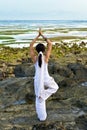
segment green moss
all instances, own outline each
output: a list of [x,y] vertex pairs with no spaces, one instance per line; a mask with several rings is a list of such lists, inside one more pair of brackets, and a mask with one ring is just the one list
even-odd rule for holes
[[24,34],[29,32],[30,33],[34,31],[35,32],[37,30],[25,29],[18,29],[14,30],[15,29],[11,30],[0,31],[0,35],[13,35]]
[[7,30],[0,32],[0,35],[13,35],[22,34],[28,32],[30,30],[25,30],[21,29],[19,30]]
[[15,39],[13,37],[9,36],[0,36],[0,39],[3,40],[10,39],[8,40],[13,39]]
[[57,37],[49,38],[53,41],[62,41],[67,39],[68,40],[75,39],[76,40],[80,39],[81,40],[86,39],[83,37],[71,36],[61,36]]
[[[63,59],[62,63],[63,62],[66,60],[64,59],[63,58],[64,57],[69,54],[72,54],[74,57],[74,55],[78,55],[84,53],[86,53],[87,52],[87,48],[84,46],[78,45],[74,43],[70,48],[68,45],[69,44],[59,44],[53,45],[52,50],[51,57],[53,57],[55,59],[61,59],[61,57]],[[24,48],[20,49],[22,48],[17,48],[3,47],[3,45],[1,45],[0,54],[0,60],[3,60],[7,62],[17,62],[18,59],[24,59],[22,58],[26,59],[30,57],[29,52],[29,47]],[[74,60],[73,57],[72,60]]]
[[0,51],[0,59],[5,61],[8,62],[16,62],[18,58],[19,59],[20,57],[20,59],[24,57],[27,58],[27,55],[25,54],[29,53],[29,48],[27,48],[23,49],[25,48],[21,49],[17,48],[3,47]]
[[87,28],[69,28],[69,31],[87,31]]

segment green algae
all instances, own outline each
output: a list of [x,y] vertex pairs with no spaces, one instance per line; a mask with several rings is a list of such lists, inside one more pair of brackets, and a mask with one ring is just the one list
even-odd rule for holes
[[1,47],[0,52],[0,60],[7,62],[16,62],[18,59],[27,58],[27,53],[29,52],[29,48],[21,48],[23,49],[15,48],[5,47]]
[[[4,47],[3,44],[0,48],[0,60],[8,62],[17,62],[17,60],[22,59],[26,59],[30,58],[29,51],[29,47],[23,48],[16,48]],[[86,53],[87,51],[87,47],[86,49],[85,44],[83,45],[79,44],[81,45],[78,45],[74,43],[70,48],[68,45],[69,44],[59,44],[53,45],[52,50],[51,57],[56,59],[57,57],[57,59],[60,58],[65,57],[65,56],[70,54],[75,55],[81,54],[82,53]]]
[[61,36],[57,37],[49,38],[53,41],[62,41],[67,39],[68,40],[73,40],[71,39],[79,40],[77,39],[82,40],[86,39],[86,37],[84,38],[85,37],[73,36]]
[[23,34],[29,32],[31,30],[25,29],[18,29],[16,30],[10,30],[0,31],[0,35],[14,35]]
[[0,34],[0,40],[12,39],[15,39],[13,37],[9,36],[1,36]]

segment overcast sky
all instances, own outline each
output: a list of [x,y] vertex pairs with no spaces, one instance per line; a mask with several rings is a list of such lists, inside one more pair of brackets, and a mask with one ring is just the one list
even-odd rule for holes
[[49,19],[53,20],[57,19],[58,20],[87,20],[87,0],[0,0],[0,20],[7,19],[5,20],[12,19],[10,20],[14,19],[12,20],[19,19],[29,19],[27,20],[37,19],[41,20],[43,19],[48,20],[46,19],[50,20]]

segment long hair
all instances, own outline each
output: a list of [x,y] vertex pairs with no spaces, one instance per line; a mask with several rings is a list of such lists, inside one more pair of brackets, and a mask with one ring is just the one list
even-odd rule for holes
[[38,59],[38,64],[41,69],[42,61],[42,54],[39,54]]
[[[43,44],[40,43],[36,47],[36,51],[40,54],[38,55],[38,64],[41,69],[41,65],[42,65],[42,54],[43,52],[45,52],[45,46]],[[41,52],[42,52],[42,53]]]

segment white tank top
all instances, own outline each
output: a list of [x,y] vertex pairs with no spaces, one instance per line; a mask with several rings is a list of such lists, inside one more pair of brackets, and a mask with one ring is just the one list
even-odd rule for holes
[[35,83],[35,92],[36,96],[40,97],[38,96],[40,96],[44,89],[44,82],[48,81],[50,79],[48,78],[52,78],[51,77],[48,72],[48,65],[45,61],[45,60],[44,56],[42,52],[38,53],[41,54],[42,54],[42,63],[41,67],[39,67],[38,62],[38,60],[36,61],[35,66],[35,75],[34,79]]
[[41,69],[42,67],[42,73],[40,72],[41,70],[39,66],[38,65],[38,61],[36,61],[35,66],[35,77],[37,80],[38,76],[41,76],[40,73],[43,75],[45,81],[46,79],[52,77],[49,75],[48,68],[48,63],[46,63],[44,57],[42,59],[42,64]]

